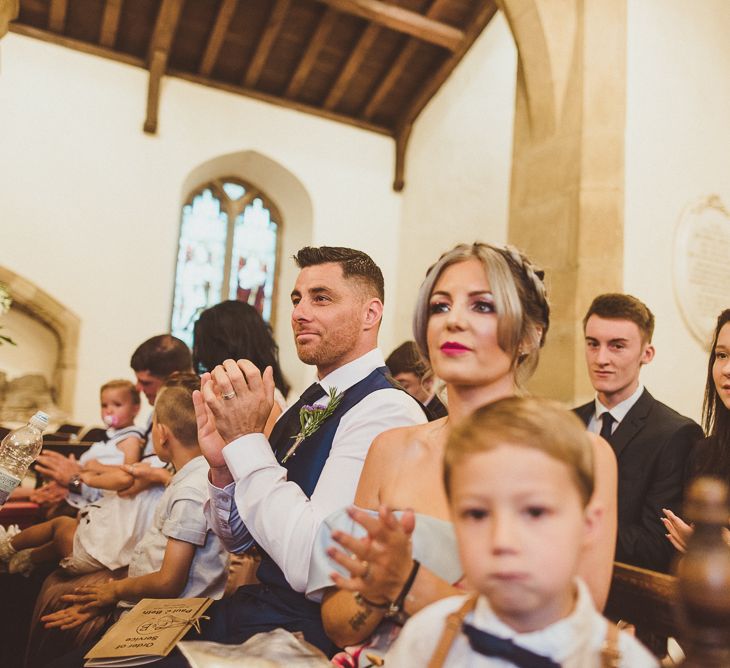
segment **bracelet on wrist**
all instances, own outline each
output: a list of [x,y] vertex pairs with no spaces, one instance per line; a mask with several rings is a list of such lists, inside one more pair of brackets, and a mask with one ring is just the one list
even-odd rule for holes
[[413,585],[420,567],[420,562],[413,558],[413,565],[408,577],[404,585],[396,599],[391,603],[384,617],[394,622],[399,625],[403,625],[408,617],[404,610],[405,600]]
[[355,592],[354,597],[357,604],[361,606],[365,605],[366,606],[375,609],[385,610],[389,610],[392,604],[391,602],[387,600],[381,603],[374,602],[368,599],[359,592]]

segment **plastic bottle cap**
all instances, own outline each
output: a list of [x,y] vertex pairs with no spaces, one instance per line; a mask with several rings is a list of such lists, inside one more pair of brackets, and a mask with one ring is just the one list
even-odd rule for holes
[[39,411],[30,419],[29,423],[43,431],[48,425],[49,417],[44,411]]

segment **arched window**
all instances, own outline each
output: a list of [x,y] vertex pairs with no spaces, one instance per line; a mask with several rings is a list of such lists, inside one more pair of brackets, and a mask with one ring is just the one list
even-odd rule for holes
[[182,209],[171,326],[171,333],[192,346],[193,326],[201,311],[224,300],[233,299],[247,302],[256,308],[267,322],[271,322],[275,304],[275,284],[281,226],[281,219],[276,208],[266,195],[251,185],[235,178],[216,179],[192,192]]

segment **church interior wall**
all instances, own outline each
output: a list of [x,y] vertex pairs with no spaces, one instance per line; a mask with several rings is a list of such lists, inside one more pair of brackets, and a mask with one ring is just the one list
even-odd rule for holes
[[497,13],[446,82],[416,121],[408,146],[400,246],[403,251],[399,268],[398,295],[399,314],[396,334],[399,342],[412,337],[411,318],[419,286],[429,266],[444,252],[460,242],[484,241],[502,244],[506,241],[517,57],[515,45],[503,14]]
[[[163,81],[158,136],[142,133],[147,90],[147,74],[142,70],[9,33],[0,44],[0,125],[3,129],[0,192],[3,239],[0,248],[0,263],[43,288],[81,318],[75,418],[85,422],[98,421],[98,388],[107,378],[131,376],[128,362],[132,351],[144,338],[168,330],[183,187],[192,170],[213,158],[241,150],[263,154],[300,180],[310,199],[313,214],[307,243],[353,245],[373,254],[391,285],[396,281],[401,199],[392,189],[394,147],[390,138],[235,95],[168,78]],[[284,359],[291,362],[294,354],[288,319],[279,313],[277,332]],[[308,383],[307,369],[284,363],[295,390]],[[383,334],[384,348],[392,344],[394,302],[387,304]],[[282,282],[279,305],[284,314],[290,288]],[[284,220],[285,227],[295,229],[299,221]],[[292,261],[282,253],[282,265]]]
[[657,355],[643,373],[644,382],[655,396],[681,412],[699,419],[706,373],[707,351],[691,336],[674,295],[672,263],[675,229],[686,206],[713,193],[719,195],[726,206],[730,205],[730,126],[727,121],[730,116],[730,46],[726,38],[730,27],[730,4],[723,0],[692,2],[684,0],[649,0],[628,3],[625,241],[625,290],[646,301],[656,316],[655,343]]

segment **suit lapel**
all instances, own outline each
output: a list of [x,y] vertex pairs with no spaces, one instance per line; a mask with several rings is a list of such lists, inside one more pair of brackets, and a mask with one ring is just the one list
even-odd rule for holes
[[643,393],[616,429],[611,438],[611,444],[617,458],[621,455],[622,452],[630,442],[641,430],[644,426],[654,400],[648,391],[644,389]]
[[587,427],[591,419],[595,412],[595,401],[590,402],[580,406],[573,409],[574,413],[580,418],[585,425]]

